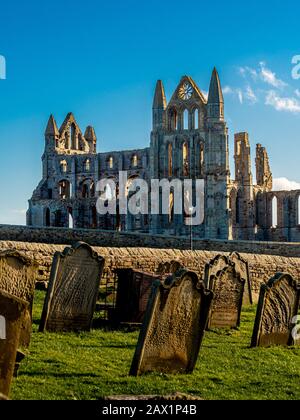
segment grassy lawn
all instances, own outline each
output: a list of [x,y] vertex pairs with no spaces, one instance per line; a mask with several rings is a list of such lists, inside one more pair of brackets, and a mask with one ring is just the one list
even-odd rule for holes
[[172,375],[150,374],[137,378],[128,377],[128,373],[138,337],[138,332],[114,332],[101,329],[79,334],[71,333],[66,334],[38,333],[38,325],[43,305],[44,293],[37,291],[34,309],[34,330],[29,354],[21,366],[18,378],[14,380],[11,395],[11,399],[64,399],[85,400],[98,399],[105,395],[128,394],[169,394],[177,391],[201,396],[206,399],[300,399],[300,348],[288,348],[276,347],[265,349],[259,348],[249,349],[256,308],[248,308],[242,312],[241,330],[207,332],[205,336],[194,373],[190,375]]

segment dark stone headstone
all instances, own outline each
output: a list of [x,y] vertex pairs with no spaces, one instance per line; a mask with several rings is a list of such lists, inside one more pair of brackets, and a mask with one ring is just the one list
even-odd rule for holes
[[23,326],[24,315],[27,310],[28,312],[29,303],[0,290],[0,392],[6,396],[9,395],[12,378],[14,373],[17,351],[19,345],[21,330]]
[[292,332],[297,332],[295,328],[297,314],[298,314],[300,298],[300,284],[293,279],[291,275],[282,273],[277,273],[268,283],[261,286],[260,294],[256,317],[251,345],[253,347],[260,346],[265,347],[273,345],[289,345],[298,344],[296,337]]
[[92,250],[90,246],[84,243],[78,243],[71,247],[67,247],[62,253],[58,252],[55,254],[51,271],[49,284],[43,310],[40,327],[40,331],[90,331],[102,273],[104,265],[104,259]]
[[143,321],[151,291],[152,284],[160,278],[151,274],[131,269],[116,269],[118,280],[117,294],[116,301],[116,307],[113,316],[113,321],[117,323],[142,323]]
[[185,270],[181,270],[169,277],[162,283],[158,281],[154,283],[148,305],[144,321],[131,367],[130,374],[135,376],[151,371],[156,371],[168,373],[188,373],[192,372],[196,363],[207,322],[209,310],[213,294],[205,289],[203,284],[199,282],[196,274]]
[[241,278],[240,272],[236,270],[236,264],[231,261],[229,257],[219,255],[212,260],[205,268],[205,284],[207,288],[213,291],[214,296],[209,315],[208,328],[237,328],[240,324],[240,316],[242,307],[244,291],[245,280]]
[[36,263],[15,251],[8,250],[0,253],[0,289],[29,303],[29,305],[24,315],[22,331],[21,331],[19,347],[22,348],[28,348],[30,343],[32,328],[32,311],[35,288],[35,284],[37,275],[37,267]]

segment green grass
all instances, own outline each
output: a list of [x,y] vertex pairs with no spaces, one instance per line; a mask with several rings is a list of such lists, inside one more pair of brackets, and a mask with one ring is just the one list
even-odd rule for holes
[[44,293],[37,291],[34,309],[34,328],[29,355],[21,365],[19,377],[14,380],[11,395],[11,399],[68,399],[85,400],[98,399],[105,395],[128,394],[166,394],[180,392],[198,395],[205,399],[300,399],[300,349],[278,347],[249,349],[256,307],[246,308],[243,312],[240,330],[207,332],[205,336],[194,373],[189,375],[148,374],[139,378],[129,377],[128,374],[138,335],[137,331],[128,333],[117,331],[94,330],[90,333],[68,333],[64,334],[46,333],[38,333],[38,323],[41,315]]

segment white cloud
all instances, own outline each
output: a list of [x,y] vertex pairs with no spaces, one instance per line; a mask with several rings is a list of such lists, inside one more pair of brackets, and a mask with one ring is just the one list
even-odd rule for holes
[[300,90],[298,89],[295,90],[295,95],[300,98]]
[[203,90],[201,90],[202,93],[206,100],[208,100],[208,92],[207,92]]
[[271,70],[266,67],[266,63],[264,62],[260,62],[260,76],[263,81],[268,84],[276,88],[282,88],[287,86],[287,84],[283,81],[279,79],[276,77],[276,73],[271,71]]
[[250,67],[246,66],[244,67],[240,67],[239,70],[240,74],[244,77],[246,78],[249,74],[253,80],[257,80],[258,76],[258,74],[256,70]]
[[273,191],[282,191],[284,190],[289,191],[296,190],[300,189],[300,183],[295,181],[292,181],[284,177],[279,177],[281,178],[275,178],[273,181]]
[[258,101],[258,99],[252,88],[249,86],[247,86],[246,90],[245,95],[248,101],[252,103],[253,104],[257,103]]
[[233,88],[229,86],[225,86],[223,89],[223,94],[228,95],[237,95],[238,98],[240,103],[243,104],[243,95],[242,90],[237,88]]
[[228,94],[232,94],[233,93],[233,89],[229,86],[225,86],[222,90],[224,95]]
[[243,103],[243,93],[241,89],[237,89],[236,92],[238,96],[239,101],[242,105]]
[[226,95],[236,95],[239,101],[242,105],[246,100],[253,104],[259,101],[255,93],[252,88],[248,85],[245,89],[239,88],[234,88],[229,86],[225,86],[222,92]]
[[20,215],[25,215],[27,211],[26,209],[14,209],[13,208],[12,213]]
[[275,91],[271,90],[267,94],[265,102],[266,105],[270,105],[278,111],[285,111],[295,113],[300,113],[300,101],[294,98],[284,97],[280,97]]

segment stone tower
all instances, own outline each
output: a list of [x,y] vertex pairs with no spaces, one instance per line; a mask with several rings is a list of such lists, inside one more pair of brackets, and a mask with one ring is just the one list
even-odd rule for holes
[[229,160],[228,137],[228,131],[224,117],[224,101],[218,71],[214,68],[211,79],[207,105],[207,115],[205,127],[205,151],[204,155],[205,167],[205,237],[209,238],[226,239],[231,237],[230,226],[229,203],[229,187],[230,179]]

